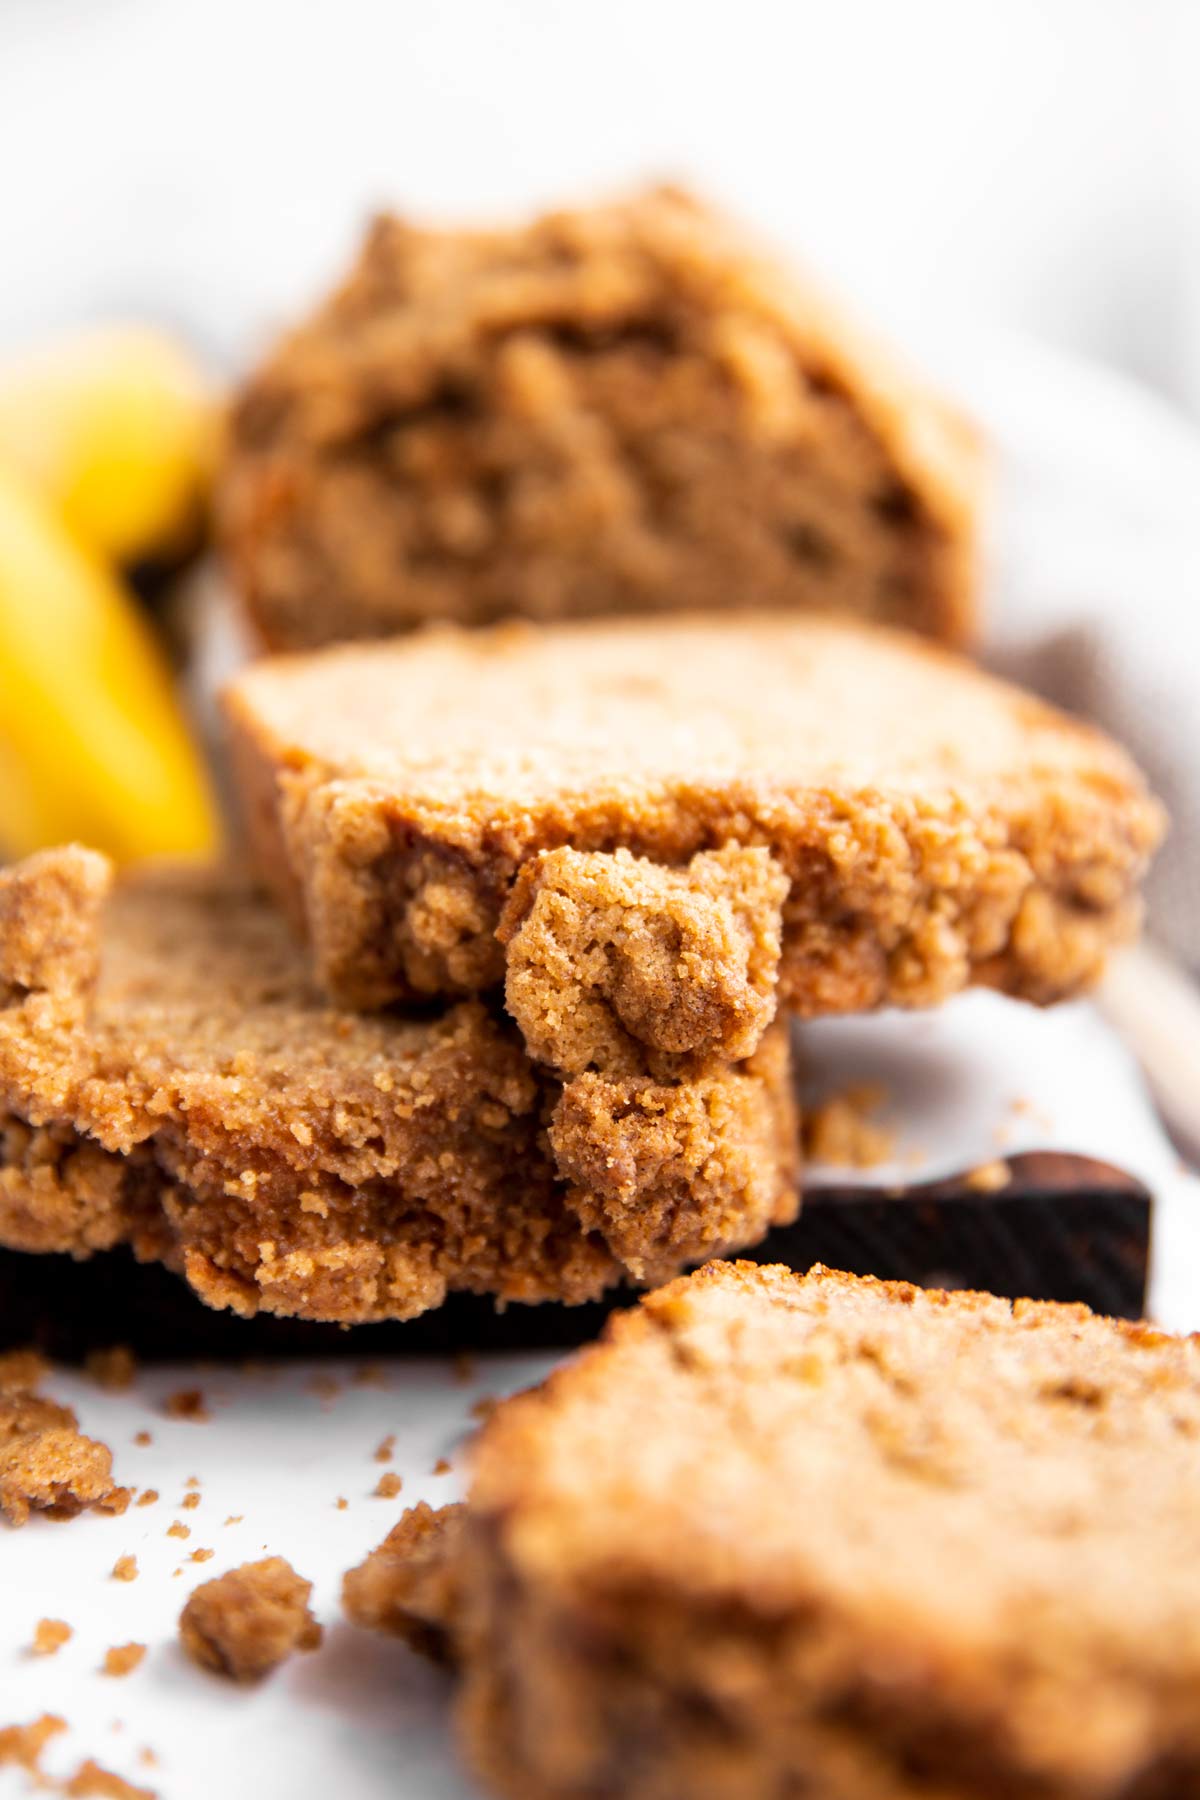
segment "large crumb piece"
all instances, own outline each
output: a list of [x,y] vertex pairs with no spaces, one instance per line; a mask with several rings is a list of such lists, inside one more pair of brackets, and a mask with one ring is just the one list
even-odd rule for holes
[[530,1392],[502,1404],[479,1438],[457,1560],[462,1725],[477,1772],[508,1800],[734,1800],[801,1795],[850,1800],[1197,1800],[1200,1770],[1200,1341],[1093,1315],[1084,1307],[927,1290],[832,1272],[718,1263],[610,1319],[602,1339]]
[[54,1655],[73,1635],[72,1627],[64,1621],[50,1618],[43,1618],[36,1625],[30,1653],[40,1656]]
[[90,1757],[83,1762],[61,1790],[71,1800],[158,1800],[155,1791],[132,1783],[125,1778],[105,1768]]
[[0,1766],[17,1765],[36,1777],[40,1774],[40,1758],[46,1743],[54,1736],[66,1730],[66,1721],[58,1715],[44,1714],[31,1724],[0,1727]]
[[328,299],[275,347],[234,404],[218,512],[237,590],[269,644],[290,650],[349,636],[378,638],[445,616],[471,625],[516,613],[537,618],[743,605],[747,595],[780,609],[812,605],[889,618],[943,637],[962,638],[974,623],[979,456],[972,429],[833,306],[817,287],[711,206],[678,188],[659,186],[588,208],[556,211],[501,229],[435,229],[387,214],[373,221],[357,258]]
[[682,868],[666,867],[623,851],[589,854],[567,848],[548,851],[522,868],[496,933],[506,948],[505,1001],[532,1055],[570,1075],[593,1069],[606,1073],[676,1073],[681,1059],[716,1057],[737,1062],[752,1053],[775,1012],[784,901],[790,884],[765,849],[731,847],[697,854]]
[[886,1091],[877,1085],[863,1083],[853,1085],[820,1101],[806,1104],[803,1113],[802,1138],[805,1162],[826,1164],[831,1167],[870,1168],[887,1161],[895,1150],[896,1133],[871,1117],[886,1102]]
[[49,1371],[49,1365],[38,1351],[29,1348],[12,1350],[0,1354],[0,1394],[36,1392]]
[[390,1632],[403,1638],[412,1648],[441,1661],[452,1658],[459,1597],[456,1560],[467,1509],[460,1503],[434,1509],[423,1501],[405,1512],[382,1543],[359,1565],[346,1573],[343,1580],[343,1605],[348,1617],[359,1626]]
[[199,1664],[238,1681],[253,1681],[263,1676],[294,1652],[316,1650],[322,1639],[322,1629],[308,1607],[312,1584],[300,1577],[283,1557],[272,1557],[235,1568],[193,1590],[180,1616],[180,1635],[185,1649]]
[[12,1525],[23,1525],[35,1509],[57,1518],[68,1518],[90,1507],[119,1514],[127,1508],[130,1491],[112,1482],[112,1455],[107,1445],[80,1434],[73,1410],[32,1393],[0,1394],[0,1511]]
[[146,1654],[146,1645],[134,1642],[113,1646],[106,1651],[101,1672],[111,1677],[123,1677],[133,1672],[142,1662]]
[[128,1346],[117,1345],[90,1351],[85,1358],[84,1368],[90,1378],[103,1388],[115,1391],[126,1391],[135,1381],[137,1367],[135,1358]]

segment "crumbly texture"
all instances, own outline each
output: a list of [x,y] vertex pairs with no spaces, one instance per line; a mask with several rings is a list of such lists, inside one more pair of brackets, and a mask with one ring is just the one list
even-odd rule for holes
[[[101,910],[110,872],[99,857],[72,849],[45,853],[0,875],[0,970],[22,968],[0,1013],[0,1243],[16,1249],[86,1255],[123,1243],[178,1270],[210,1305],[346,1322],[417,1315],[461,1288],[511,1301],[588,1300],[631,1272],[651,1279],[731,1245],[748,1245],[794,1215],[797,1144],[786,1031],[773,1025],[750,1060],[674,1083],[613,1079],[600,1097],[534,1067],[510,1022],[472,1001],[422,1017],[357,1017],[334,1009],[312,986],[303,954],[269,904],[234,876],[150,873],[120,884]],[[53,944],[39,948],[42,891],[52,895]],[[194,1389],[167,1409],[201,1418],[204,1398]],[[86,984],[63,982],[58,957],[63,943]],[[80,904],[72,927],[62,897],[73,883]]]
[[732,847],[695,855],[683,868],[670,868],[620,849],[613,854],[581,852],[568,847],[544,852],[521,867],[496,932],[505,950],[505,1001],[532,1056],[564,1073],[653,1074],[666,1079],[714,1057],[735,1063],[753,1052],[774,1015],[787,879],[765,849]]
[[439,1661],[452,1657],[458,1616],[458,1556],[467,1507],[459,1502],[436,1510],[423,1501],[405,1512],[381,1544],[343,1578],[342,1596],[345,1613],[355,1624],[397,1635],[416,1650]]
[[103,1662],[101,1672],[107,1676],[121,1678],[131,1674],[140,1666],[146,1655],[146,1645],[134,1641],[107,1648]]
[[377,219],[343,285],[274,350],[237,396],[219,502],[221,533],[237,587],[267,644],[284,649],[394,632],[440,617],[474,625],[520,614],[539,619],[743,604],[839,608],[959,640],[974,626],[980,460],[973,431],[804,281],[711,209],[675,189],[654,189],[617,204],[554,214],[506,231],[426,231],[391,216]]
[[886,1100],[886,1091],[875,1084],[859,1083],[804,1107],[802,1138],[805,1165],[815,1162],[831,1167],[867,1169],[888,1161],[895,1152],[896,1132],[879,1123],[873,1116]]
[[[768,851],[784,879],[779,1004],[809,1015],[858,1011],[885,1003],[929,1006],[972,981],[1043,1002],[1071,993],[1096,976],[1107,949],[1126,936],[1137,915],[1137,890],[1163,819],[1131,760],[1105,736],[938,649],[888,630],[772,614],[431,633],[389,645],[269,659],[242,672],[226,696],[245,820],[264,875],[312,938],[320,979],[345,1001],[363,1008],[411,997],[485,990],[505,981],[507,952],[515,956],[514,1003],[528,1016],[536,1039],[571,1055],[574,1026],[548,1021],[544,990],[559,964],[569,1005],[582,992],[589,1000],[586,936],[576,936],[597,910],[597,863],[582,856],[552,863],[543,915],[537,915],[538,869],[523,872],[566,844],[586,855],[621,850],[682,871],[699,854],[733,847]],[[643,1031],[659,1015],[641,972],[655,967],[659,942],[670,941],[685,888],[619,862],[603,879],[603,936],[620,938],[619,913],[632,907],[639,933],[631,974],[615,982],[617,1006]],[[703,1016],[708,977],[679,965],[668,993]],[[510,929],[532,899],[531,918],[551,914],[549,941]],[[764,878],[751,873],[759,922],[751,927],[767,948]],[[728,901],[746,877],[728,863]],[[727,989],[729,958],[722,958],[717,997]]]
[[604,1339],[533,1392],[501,1406],[481,1437],[457,1562],[457,1645],[465,1675],[461,1720],[474,1765],[498,1792],[528,1800],[733,1800],[819,1794],[831,1800],[1009,1800],[1018,1793],[1046,1800],[1193,1800],[1200,1778],[1200,1342],[1096,1317],[1083,1308],[927,1291],[831,1273],[721,1264],[673,1284],[609,1324]]
[[17,1765],[41,1780],[40,1760],[43,1749],[49,1740],[66,1729],[66,1721],[59,1715],[44,1714],[27,1725],[16,1724],[0,1727],[0,1767]]
[[32,1391],[0,1393],[0,1513],[13,1527],[25,1524],[34,1510],[57,1519],[69,1518],[89,1508],[120,1514],[129,1505],[129,1490],[112,1482],[112,1453],[107,1445],[81,1434],[74,1411]]
[[72,1627],[64,1621],[50,1618],[42,1618],[36,1625],[30,1653],[36,1656],[54,1656],[58,1651],[73,1635]]
[[84,1759],[74,1774],[60,1789],[71,1800],[158,1800],[155,1791],[135,1784],[114,1772],[105,1768],[92,1758]]
[[312,1584],[299,1576],[284,1558],[274,1556],[235,1568],[193,1590],[180,1615],[180,1638],[187,1653],[201,1665],[241,1683],[260,1679],[293,1653],[318,1649],[324,1633],[308,1607]]

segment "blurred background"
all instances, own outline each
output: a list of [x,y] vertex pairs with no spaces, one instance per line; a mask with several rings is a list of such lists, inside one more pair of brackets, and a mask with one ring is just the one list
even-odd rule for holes
[[531,0],[5,0],[0,5],[0,146],[5,276],[0,286],[0,348],[91,314],[135,311],[189,329],[220,362],[239,360],[340,263],[366,210],[387,201],[440,217],[515,211],[656,174],[684,177],[713,192],[799,251],[881,323],[909,338],[959,318],[1019,330],[1124,368],[1190,408],[1200,407],[1200,243],[1194,230],[1200,180],[1193,80],[1200,61],[1200,7],[1188,0],[741,0],[735,7],[684,0],[611,0],[601,8]]

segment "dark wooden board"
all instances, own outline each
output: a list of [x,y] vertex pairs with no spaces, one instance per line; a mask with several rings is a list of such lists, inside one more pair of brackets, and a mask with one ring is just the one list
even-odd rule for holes
[[[889,1190],[863,1185],[810,1189],[797,1224],[773,1233],[751,1256],[805,1270],[815,1262],[860,1273],[936,1286],[979,1287],[1005,1296],[1077,1301],[1114,1316],[1141,1317],[1145,1302],[1150,1236],[1151,1195],[1135,1180],[1109,1165],[1058,1153],[1031,1153],[1009,1159],[1009,1185],[988,1192],[960,1178]],[[146,1360],[342,1354],[432,1354],[456,1350],[570,1347],[593,1339],[611,1308],[632,1302],[633,1290],[617,1290],[607,1301],[580,1307],[514,1307],[497,1314],[490,1301],[457,1295],[444,1307],[413,1322],[345,1328],[263,1317],[248,1321],[204,1308],[180,1279],[155,1266],[139,1267],[125,1251],[83,1262],[0,1251],[0,1348],[34,1342],[57,1359],[76,1360],[93,1347],[125,1342]]]

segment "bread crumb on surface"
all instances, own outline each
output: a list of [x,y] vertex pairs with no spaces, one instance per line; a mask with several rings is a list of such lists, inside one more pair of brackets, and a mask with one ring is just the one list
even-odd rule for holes
[[485,1423],[494,1414],[500,1402],[493,1396],[483,1396],[474,1402],[469,1410],[472,1418],[481,1423]]
[[18,1348],[0,1354],[0,1394],[11,1392],[31,1392],[36,1390],[49,1372],[49,1365],[44,1357],[32,1348]]
[[454,1381],[461,1385],[467,1385],[473,1380],[476,1368],[475,1360],[469,1352],[459,1351],[454,1356],[452,1365]]
[[346,1510],[348,1506],[348,1500],[342,1496],[337,1496],[335,1503],[336,1510]]
[[159,1491],[153,1488],[147,1488],[140,1493],[135,1504],[140,1507],[148,1506],[157,1502],[159,1498]]
[[874,1122],[871,1117],[887,1100],[886,1090],[877,1084],[859,1083],[804,1108],[802,1115],[802,1135],[804,1156],[808,1161],[824,1163],[833,1167],[870,1168],[889,1160],[895,1151],[896,1133]]
[[92,1796],[97,1800],[157,1800],[156,1791],[135,1785],[117,1774],[104,1768],[90,1757],[82,1763],[72,1778],[67,1782],[61,1791],[72,1800],[88,1800]]
[[66,1730],[66,1721],[59,1715],[44,1714],[28,1725],[15,1724],[0,1728],[0,1766],[17,1765],[38,1776],[40,1758],[43,1748],[50,1738]]
[[152,1438],[151,1433],[147,1430],[139,1430],[135,1435],[133,1441],[137,1446],[144,1447],[149,1446],[152,1442]]
[[185,1540],[190,1537],[190,1528],[177,1519],[167,1529],[166,1536]]
[[214,1550],[210,1548],[197,1548],[190,1553],[188,1560],[194,1563],[203,1563],[212,1559],[215,1554]]
[[121,1677],[128,1675],[138,1667],[146,1655],[146,1645],[139,1643],[131,1642],[123,1645],[110,1647],[106,1652],[101,1672],[108,1676]]
[[997,1159],[975,1167],[964,1176],[964,1185],[973,1191],[987,1193],[1001,1191],[1012,1182],[1012,1169],[1005,1161]]
[[390,1462],[393,1457],[395,1442],[395,1434],[389,1434],[381,1440],[374,1453],[374,1460],[383,1463]]
[[332,1400],[338,1397],[342,1391],[342,1383],[332,1375],[319,1373],[310,1378],[307,1384],[308,1391],[323,1400]]
[[400,1476],[394,1472],[390,1471],[383,1474],[372,1491],[374,1497],[389,1499],[396,1497],[402,1489],[402,1481]]
[[136,1556],[132,1554],[125,1554],[118,1557],[111,1572],[111,1577],[116,1580],[124,1582],[130,1582],[136,1579],[139,1573],[139,1569]]
[[203,1391],[199,1387],[179,1390],[167,1396],[163,1404],[163,1410],[168,1417],[203,1422],[208,1420],[210,1416]]
[[56,1518],[67,1518],[91,1507],[119,1514],[129,1505],[130,1491],[113,1483],[111,1452],[107,1445],[80,1434],[74,1411],[27,1389],[0,1393],[0,1513],[14,1526],[24,1525],[34,1509]]
[[116,1345],[109,1348],[88,1351],[84,1363],[85,1373],[100,1387],[113,1391],[125,1391],[132,1385],[136,1375],[137,1367],[135,1358],[128,1346]]
[[382,1543],[343,1578],[343,1609],[354,1624],[399,1635],[413,1648],[438,1660],[447,1660],[452,1653],[458,1601],[457,1551],[467,1510],[462,1502],[435,1510],[422,1501],[405,1512]]
[[36,1625],[30,1650],[32,1655],[43,1656],[54,1655],[73,1635],[72,1627],[63,1620],[43,1618]]
[[190,1510],[199,1507],[201,1496],[196,1491],[186,1493],[181,1502],[182,1508]]
[[439,1457],[434,1465],[432,1473],[435,1475],[444,1475],[451,1471],[452,1466],[449,1460],[444,1457]]
[[386,1371],[381,1364],[372,1363],[360,1365],[354,1372],[352,1379],[354,1384],[358,1386],[379,1387],[386,1386]]
[[227,1527],[234,1525],[243,1521],[244,1515],[228,1515],[224,1521],[224,1525]]
[[312,1584],[298,1575],[284,1558],[276,1556],[237,1567],[193,1590],[182,1611],[179,1624],[181,1641],[188,1654],[200,1665],[240,1682],[261,1678],[292,1653],[317,1649],[324,1633],[308,1607]]

